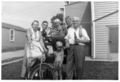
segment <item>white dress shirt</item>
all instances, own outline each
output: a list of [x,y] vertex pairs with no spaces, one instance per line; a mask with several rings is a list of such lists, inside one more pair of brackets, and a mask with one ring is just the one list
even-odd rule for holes
[[[74,44],[75,42],[75,35],[73,34],[76,34],[77,39],[82,40],[90,40],[90,39],[85,29],[81,27],[80,27],[76,29],[75,29],[72,27],[71,26],[68,30],[68,32],[66,36],[65,35],[65,39],[67,39],[68,40],[70,44]],[[86,45],[83,43],[79,43],[79,45]]]

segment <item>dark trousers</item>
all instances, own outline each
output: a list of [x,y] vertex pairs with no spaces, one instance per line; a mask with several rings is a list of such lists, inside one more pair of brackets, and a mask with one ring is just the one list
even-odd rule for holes
[[74,45],[70,46],[70,48],[68,50],[67,63],[67,79],[73,79],[73,73],[75,68],[76,73],[76,77],[77,75],[76,79],[82,79],[83,71],[83,67],[85,59],[85,55],[84,50],[85,52],[85,46],[83,45]]

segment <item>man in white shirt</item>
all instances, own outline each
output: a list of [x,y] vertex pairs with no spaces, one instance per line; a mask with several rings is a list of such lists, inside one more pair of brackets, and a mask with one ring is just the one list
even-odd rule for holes
[[67,79],[72,79],[73,77],[73,68],[75,64],[76,71],[76,75],[77,77],[75,78],[80,79],[82,78],[83,68],[85,57],[85,52],[84,54],[85,50],[85,46],[87,42],[88,43],[90,40],[90,39],[86,31],[80,24],[80,19],[77,17],[73,17],[72,23],[74,24],[68,29],[68,33],[65,38],[67,43],[66,44],[67,47],[69,47],[68,51],[67,64]]

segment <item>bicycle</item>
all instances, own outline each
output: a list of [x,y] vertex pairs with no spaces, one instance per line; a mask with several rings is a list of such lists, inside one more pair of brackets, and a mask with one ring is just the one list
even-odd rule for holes
[[[60,79],[61,77],[59,74],[59,70],[55,70],[57,69],[55,68],[53,62],[54,62],[54,58],[54,54],[52,54],[51,58],[53,58],[49,60],[53,60],[53,61],[50,61],[48,60],[50,57],[46,57],[46,59],[44,62],[42,58],[41,59],[37,59],[37,63],[34,64],[31,68],[28,74],[28,79],[32,79],[30,80],[35,79],[33,80],[37,79],[36,80],[38,79],[42,80],[45,79],[43,80],[47,79],[45,80],[50,79]],[[55,75],[56,72],[58,72],[58,76]]]
[[[42,61],[44,60],[40,59],[39,64],[38,64],[34,66],[33,67],[30,71],[29,76],[28,78],[31,79],[41,79],[39,80],[48,79],[54,79],[54,69],[52,65],[53,64],[49,64]],[[49,76],[51,77],[48,77]]]

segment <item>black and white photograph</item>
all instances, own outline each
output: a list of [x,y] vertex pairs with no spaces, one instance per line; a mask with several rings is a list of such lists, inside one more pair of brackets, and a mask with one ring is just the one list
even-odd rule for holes
[[81,0],[77,1],[36,1],[1,1],[2,6],[1,7],[1,65],[1,80],[119,80],[119,64],[118,66],[119,60],[119,29],[119,1],[85,1]]

